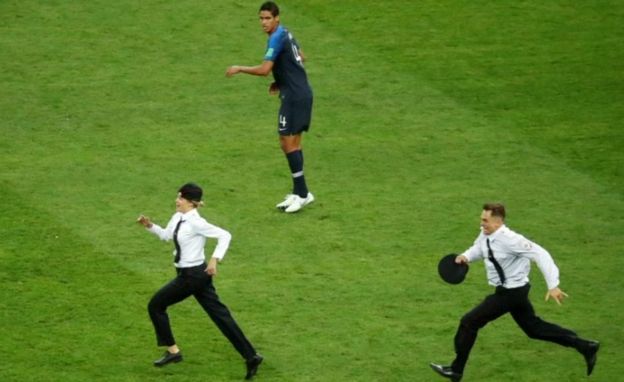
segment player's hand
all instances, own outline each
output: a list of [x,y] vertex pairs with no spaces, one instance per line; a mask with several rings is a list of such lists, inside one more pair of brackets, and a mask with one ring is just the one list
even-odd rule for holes
[[147,228],[151,228],[152,226],[152,224],[151,220],[147,217],[143,215],[140,215],[137,220],[137,223],[141,224],[145,227]]
[[557,287],[548,291],[545,297],[545,301],[548,301],[551,296],[555,301],[556,301],[558,305],[561,305],[561,303],[565,297],[568,297],[568,295]]
[[238,66],[231,66],[227,68],[226,73],[226,77],[231,77],[236,74],[238,74],[241,70],[242,69]]
[[278,85],[274,82],[272,82],[269,87],[269,93],[270,95],[274,95],[278,94],[279,90],[279,89]]
[[215,258],[211,258],[209,261],[208,266],[205,271],[208,275],[213,276],[215,276],[217,273],[217,259]]
[[468,263],[468,259],[464,256],[462,255],[460,255],[455,258],[455,263],[458,264],[466,264]]

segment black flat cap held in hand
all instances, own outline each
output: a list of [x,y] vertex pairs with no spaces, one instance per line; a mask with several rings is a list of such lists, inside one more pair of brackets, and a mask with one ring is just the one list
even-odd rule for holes
[[459,264],[455,263],[455,258],[459,255],[455,254],[448,254],[442,258],[439,262],[438,267],[438,271],[441,278],[448,283],[453,284],[458,284],[462,282],[465,278],[468,272],[469,268],[467,264]]

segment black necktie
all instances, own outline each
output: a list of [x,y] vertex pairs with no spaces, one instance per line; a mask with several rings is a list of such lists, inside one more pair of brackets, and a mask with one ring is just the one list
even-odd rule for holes
[[180,261],[181,253],[181,251],[179,243],[177,239],[178,232],[181,224],[184,220],[180,219],[175,228],[173,235],[173,239],[176,250],[176,254],[174,262],[177,263]]
[[489,239],[486,239],[487,246],[488,250],[488,257],[491,262],[492,262],[501,281],[501,285],[504,285],[505,281],[505,275],[502,268],[498,262],[494,257],[493,251],[492,250],[490,246],[490,242]]

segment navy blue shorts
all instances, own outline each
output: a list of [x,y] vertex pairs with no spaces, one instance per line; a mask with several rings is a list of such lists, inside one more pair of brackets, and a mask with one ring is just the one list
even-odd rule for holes
[[281,98],[281,106],[279,111],[278,122],[278,133],[283,136],[296,135],[309,130],[311,119],[313,99],[311,96],[310,98],[296,99]]

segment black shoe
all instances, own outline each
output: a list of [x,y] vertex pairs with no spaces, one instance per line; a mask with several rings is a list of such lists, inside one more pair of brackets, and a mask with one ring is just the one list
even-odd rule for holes
[[247,380],[251,379],[257,372],[259,365],[263,362],[263,358],[260,354],[256,354],[250,358],[246,360],[246,364],[247,372],[245,378]]
[[587,367],[587,376],[591,375],[592,372],[597,361],[597,353],[600,347],[600,343],[596,341],[588,340],[585,345],[583,351],[581,351],[585,359]]
[[182,361],[182,356],[181,352],[175,353],[170,353],[169,351],[165,351],[165,352],[161,358],[153,362],[155,366],[160,367],[164,366],[169,363],[173,362],[176,363]]
[[432,363],[431,362],[430,366],[432,369],[440,375],[451,380],[453,382],[457,382],[461,381],[463,375],[459,373],[453,371],[451,367],[449,366],[444,366]]

